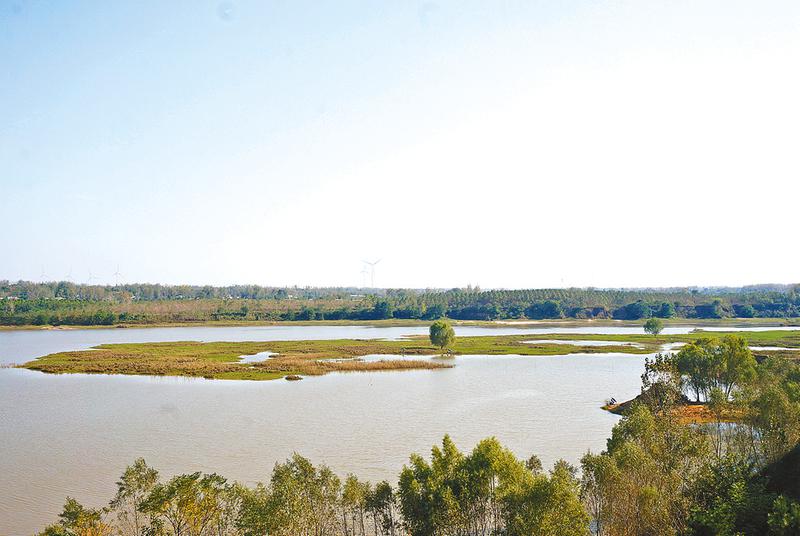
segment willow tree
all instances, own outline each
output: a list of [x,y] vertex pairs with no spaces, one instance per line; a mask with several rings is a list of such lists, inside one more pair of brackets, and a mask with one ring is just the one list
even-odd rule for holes
[[447,347],[453,344],[455,340],[455,335],[453,327],[446,320],[437,320],[430,325],[429,335],[431,343],[435,346],[439,347],[442,351]]
[[655,336],[661,333],[664,327],[664,323],[661,319],[653,317],[648,319],[644,324],[644,331]]

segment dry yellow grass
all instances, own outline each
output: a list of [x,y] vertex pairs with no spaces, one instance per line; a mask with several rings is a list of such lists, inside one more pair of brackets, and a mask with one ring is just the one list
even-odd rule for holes
[[[741,413],[734,410],[728,410],[724,412],[718,417],[704,404],[679,404],[673,410],[673,414],[681,424],[704,424],[720,422],[727,423],[738,422],[742,417]],[[608,411],[619,415],[623,414],[633,401],[628,401],[617,404],[608,404],[602,407]]]
[[[49,373],[77,373],[187,376],[224,379],[268,380],[293,375],[321,375],[329,372],[428,369],[446,368],[452,365],[425,360],[391,359],[390,352],[400,353],[397,348],[382,346],[371,341],[315,341],[311,344],[295,341],[272,342],[223,342],[207,343],[191,342],[102,345],[90,350],[52,354],[27,363],[23,367]],[[246,363],[240,361],[241,357],[266,351],[278,353],[262,361]],[[386,354],[387,360],[367,361],[357,358],[368,354]],[[434,353],[433,348],[409,348],[409,354]]]

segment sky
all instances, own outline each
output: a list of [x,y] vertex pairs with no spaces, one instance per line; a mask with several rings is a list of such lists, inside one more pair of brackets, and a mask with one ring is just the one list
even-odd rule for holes
[[80,2],[0,0],[0,279],[57,280],[98,283],[129,282],[341,286],[368,284],[362,260],[375,261],[375,286],[421,288],[478,285],[484,288],[690,286],[800,282],[800,1],[606,1],[206,1]]

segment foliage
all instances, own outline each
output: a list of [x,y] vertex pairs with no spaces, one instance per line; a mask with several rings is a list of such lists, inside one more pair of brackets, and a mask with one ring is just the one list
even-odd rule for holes
[[694,395],[696,401],[707,400],[711,389],[716,388],[722,389],[726,397],[730,397],[735,388],[740,387],[754,379],[756,371],[756,362],[748,346],[747,340],[738,335],[728,335],[721,340],[714,338],[702,338],[681,348],[675,359],[675,365],[685,384]]
[[539,302],[535,302],[525,309],[525,313],[528,318],[535,319],[556,319],[563,318],[564,313],[559,303],[553,300],[546,300]]
[[689,492],[693,502],[690,513],[689,526],[694,534],[705,535],[733,536],[737,534],[763,534],[767,532],[766,515],[774,496],[766,492],[763,479],[758,476],[752,463],[739,457],[732,453],[703,467],[692,484]]
[[625,535],[669,535],[682,533],[685,529],[690,502],[685,492],[693,475],[701,465],[707,450],[707,439],[699,430],[681,425],[672,419],[669,413],[654,415],[644,404],[638,404],[614,429],[605,452],[598,455],[587,455],[582,462],[584,474],[583,495],[589,498],[602,534]]
[[800,534],[800,503],[790,500],[782,496],[776,499],[773,508],[768,517],[769,534],[779,536],[790,536]]
[[149,516],[149,526],[145,533],[153,536],[172,535],[203,536],[207,534],[224,534],[232,527],[238,507],[238,492],[236,486],[228,484],[224,478],[215,474],[194,473],[175,476],[165,483],[155,484],[138,509]]
[[577,482],[572,471],[563,463],[557,464],[549,477],[540,473],[533,473],[493,438],[481,441],[469,455],[463,455],[446,435],[441,447],[433,447],[430,464],[418,455],[412,456],[410,466],[406,466],[401,473],[398,492],[405,524],[412,536],[431,536],[441,534],[491,534],[528,535],[588,534],[589,519],[579,499]]
[[67,497],[62,513],[59,515],[60,521],[56,524],[46,527],[40,536],[110,536],[113,532],[112,527],[103,521],[103,514],[102,510],[87,509],[71,497]]
[[442,290],[269,287],[241,285],[222,287],[207,286],[131,284],[112,286],[77,284],[65,281],[41,283],[0,281],[0,325],[95,325],[217,322],[248,322],[338,320],[361,321],[388,319],[410,319],[433,320],[445,317],[462,320],[489,320],[527,317],[532,319],[589,318],[644,319],[653,317],[666,318],[795,318],[800,317],[800,293],[793,286],[768,286],[733,289],[643,289],[639,290],[559,289],[485,290],[473,288]]
[[154,469],[148,467],[144,459],[139,458],[124,471],[117,484],[117,494],[111,502],[110,506],[117,516],[117,523],[121,530],[134,534],[140,534],[149,527],[148,519],[142,510],[142,506],[158,480],[158,472]]
[[662,320],[658,318],[653,317],[646,320],[643,327],[645,332],[655,336],[659,335],[664,328],[664,324]]
[[429,336],[431,344],[443,350],[452,345],[455,341],[455,333],[452,326],[446,320],[437,320],[430,325],[429,332]]

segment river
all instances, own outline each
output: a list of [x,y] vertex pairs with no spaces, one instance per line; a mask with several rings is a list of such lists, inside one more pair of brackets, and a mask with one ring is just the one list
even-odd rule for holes
[[[448,432],[465,451],[484,437],[495,436],[522,458],[536,453],[548,467],[560,457],[576,464],[587,450],[601,450],[617,418],[599,409],[607,398],[627,399],[638,394],[644,356],[623,354],[577,354],[566,356],[464,356],[455,358],[451,369],[331,374],[295,382],[277,381],[257,382],[135,376],[53,375],[15,368],[0,369],[0,523],[0,534],[29,534],[55,520],[67,494],[90,506],[102,506],[113,496],[116,479],[135,458],[143,457],[165,475],[196,471],[217,472],[230,479],[248,483],[268,479],[273,465],[297,451],[317,463],[326,463],[343,477],[348,471],[370,480],[386,479],[393,483],[411,451],[424,454]],[[83,349],[100,343],[121,342],[394,338],[426,332],[426,327],[270,326],[266,327],[194,327],[178,328],[0,331],[0,362],[17,364],[50,352]],[[546,328],[457,326],[458,335],[566,333],[641,333],[641,327]],[[692,327],[669,327],[667,332],[686,333]]]

